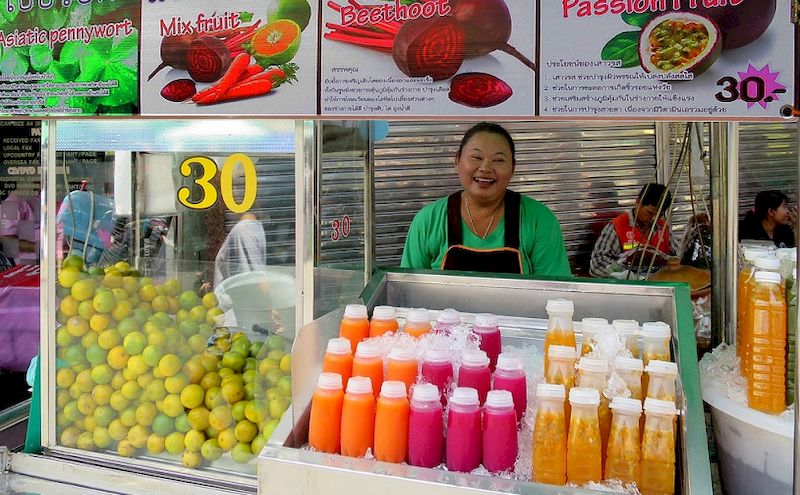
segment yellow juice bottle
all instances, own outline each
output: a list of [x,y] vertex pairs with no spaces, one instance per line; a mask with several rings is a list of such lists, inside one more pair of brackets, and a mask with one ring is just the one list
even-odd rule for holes
[[639,419],[642,409],[640,400],[616,397],[611,402],[610,407],[613,414],[609,443],[607,449],[604,476],[606,480],[617,479],[626,482],[633,482],[638,484],[640,480],[640,428]]
[[646,369],[648,377],[648,387],[646,397],[655,399],[675,402],[676,398],[676,381],[678,374],[678,368],[676,363],[656,360],[651,360]]
[[538,405],[534,428],[533,445],[532,479],[536,482],[557,485],[564,485],[566,480],[567,460],[566,452],[567,446],[567,439],[564,404],[566,393],[564,385],[539,384],[537,388],[537,397]]
[[737,278],[737,321],[736,350],[737,356],[739,357],[740,369],[743,369],[743,352],[745,344],[748,338],[745,331],[748,302],[750,298],[749,293],[750,285],[755,271],[754,262],[758,257],[762,257],[768,254],[767,250],[749,249],[745,248],[743,251],[743,262]]
[[646,398],[644,406],[646,421],[641,443],[641,480],[639,484],[639,489],[642,495],[673,495],[675,486],[675,435],[673,425],[676,415],[676,410],[674,402]]
[[582,335],[581,342],[581,356],[586,355],[593,350],[595,343],[594,337],[597,334],[604,331],[608,326],[608,321],[604,318],[583,318],[580,323],[580,330]]
[[640,358],[640,353],[639,345],[638,341],[640,336],[640,327],[638,322],[634,320],[617,319],[612,321],[612,324],[623,339],[625,347],[630,351],[633,358]]
[[600,438],[600,430],[597,411],[600,403],[600,395],[595,388],[574,387],[570,391],[569,398],[572,410],[567,446],[567,481],[579,485],[583,485],[591,481],[597,482],[602,480],[602,450]]
[[608,368],[608,364],[605,359],[588,357],[585,356],[579,359],[577,367],[579,375],[578,383],[579,387],[592,388],[598,391],[599,396],[598,417],[602,451],[605,452],[609,436],[611,421],[611,413],[609,407],[609,399],[604,395],[604,391],[607,386]]
[[751,294],[753,312],[752,317],[752,326],[748,331],[751,338],[751,354],[750,374],[748,382],[748,405],[757,410],[771,414],[779,414],[785,410],[786,336],[787,307],[779,273],[758,271],[755,275],[756,284]]
[[[642,325],[641,333],[643,342],[642,359],[645,369],[651,360],[671,361],[670,345],[671,337],[671,328],[667,323],[660,322],[647,322]],[[644,374],[642,386],[645,393],[648,388],[648,376]]]
[[744,303],[745,303],[743,318],[742,346],[742,350],[740,356],[740,364],[741,374],[748,380],[752,377],[753,351],[753,330],[755,323],[753,318],[754,302],[752,294],[756,287],[755,272],[759,271],[779,273],[780,267],[780,262],[777,258],[762,251],[753,261],[753,276],[749,277],[745,283],[743,291],[745,295]]
[[643,400],[642,380],[643,370],[643,363],[641,359],[620,357],[615,360],[614,365],[615,370],[625,383],[630,393],[630,399]]
[[[565,389],[565,394],[568,395],[570,389],[575,386],[575,366],[577,358],[577,352],[575,346],[565,346],[553,345],[548,349],[549,365],[545,377],[547,384],[563,385]],[[565,427],[568,429],[571,408],[569,402],[565,402],[565,412],[564,410]]]
[[574,306],[572,300],[560,299],[548,300],[545,307],[548,314],[548,325],[545,340],[544,352],[545,360],[545,370],[547,370],[549,365],[548,350],[551,345],[559,345],[576,347],[576,342],[572,318],[574,311]]

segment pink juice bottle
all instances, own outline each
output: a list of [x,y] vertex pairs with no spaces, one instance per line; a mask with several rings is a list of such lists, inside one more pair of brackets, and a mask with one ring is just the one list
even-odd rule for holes
[[527,387],[526,376],[520,355],[516,353],[508,352],[499,354],[496,370],[493,375],[492,389],[509,391],[512,395],[517,421],[521,420],[527,408]]
[[443,425],[443,413],[439,390],[434,384],[415,384],[410,405],[408,441],[408,460],[411,465],[430,468],[435,467],[442,463],[444,448]]
[[490,360],[490,368],[493,372],[496,366],[498,357],[501,352],[502,343],[501,342],[501,333],[498,324],[498,320],[495,315],[487,313],[480,313],[475,316],[473,329],[472,330],[480,339],[480,349],[486,353]]
[[480,405],[477,390],[472,388],[458,387],[454,392],[449,401],[449,410],[447,418],[446,453],[446,465],[449,471],[464,472],[470,472],[480,465],[482,458],[482,441]]
[[517,420],[511,392],[504,390],[493,390],[488,393],[483,416],[483,465],[489,472],[498,473],[513,470],[518,452],[517,427]]
[[453,381],[454,375],[453,365],[451,359],[450,352],[444,349],[430,348],[424,352],[422,367],[422,375],[425,381],[436,386],[441,393],[441,403],[446,405],[448,388]]
[[453,328],[461,324],[460,315],[455,309],[447,308],[440,311],[437,316],[435,324],[435,331],[441,333],[449,334]]
[[491,377],[491,372],[489,368],[490,361],[485,352],[481,350],[466,350],[463,355],[457,381],[459,387],[466,387],[473,388],[478,392],[478,396],[481,404],[485,402],[487,394],[490,389]]

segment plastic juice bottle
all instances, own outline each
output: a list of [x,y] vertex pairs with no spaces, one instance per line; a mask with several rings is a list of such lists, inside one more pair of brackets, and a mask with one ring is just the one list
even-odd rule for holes
[[[598,391],[599,397],[598,415],[599,427],[602,448],[601,452],[605,452],[610,431],[611,419],[611,415],[609,407],[609,401],[602,391],[607,387],[608,365],[605,359],[600,358],[582,357],[578,362],[577,366],[579,374],[578,386],[585,388],[593,388]],[[605,462],[602,458],[600,462]]]
[[340,330],[339,337],[346,338],[351,342],[351,352],[355,353],[358,344],[363,340],[369,336],[370,326],[366,306],[359,304],[348,304],[345,308],[344,316],[340,324]]
[[[645,369],[651,360],[671,361],[670,345],[671,331],[669,325],[663,322],[647,322],[642,325],[641,331],[643,342],[643,349],[642,358]],[[648,377],[645,373],[642,385],[645,392],[648,388]]]
[[340,374],[343,384],[346,384],[352,374],[353,359],[351,349],[351,345],[349,340],[345,338],[335,338],[328,341],[326,352],[323,359],[322,372],[328,372]]
[[582,334],[581,357],[592,351],[595,343],[594,339],[595,335],[605,330],[608,326],[608,321],[604,318],[583,318],[580,323],[580,329]]
[[440,311],[437,316],[435,324],[435,331],[442,333],[449,334],[452,329],[461,324],[460,316],[459,312],[451,308],[447,308]]
[[[742,336],[743,342],[742,375],[746,377],[752,376],[753,372],[752,368],[753,362],[752,356],[753,352],[752,346],[754,337],[752,333],[755,323],[753,318],[754,304],[754,300],[752,296],[752,291],[755,290],[757,283],[754,276],[747,281],[745,291],[748,296],[746,303],[744,318],[745,322],[744,325],[745,331]],[[780,262],[776,257],[769,255],[764,255],[755,259],[753,263],[755,271],[759,271],[779,273],[780,269]]]
[[620,357],[615,360],[614,366],[617,373],[625,382],[630,394],[631,399],[643,400],[642,377],[644,368],[642,360],[631,358]]
[[450,352],[444,349],[429,348],[424,353],[422,365],[422,376],[427,382],[436,386],[441,393],[441,403],[446,405],[448,389],[453,381],[454,375],[453,365],[451,359]]
[[[575,367],[577,359],[577,349],[573,346],[560,346],[554,345],[549,348],[548,353],[550,364],[545,378],[547,383],[561,385],[565,386],[565,394],[568,395],[571,388],[575,386],[576,377],[575,372]],[[565,401],[565,426],[568,428],[571,411],[569,401]]]
[[796,359],[795,347],[797,314],[797,284],[793,277],[786,280],[786,291],[788,303],[787,336],[787,369],[786,392],[786,403],[791,404],[795,402]]
[[564,403],[566,392],[563,385],[539,384],[537,388],[537,395],[538,405],[534,429],[532,475],[532,479],[536,482],[557,485],[564,485],[566,481],[567,459],[567,430],[565,422],[565,414]]
[[417,338],[431,331],[432,329],[430,322],[430,315],[427,309],[423,308],[411,308],[408,312],[403,330],[403,332]]
[[443,425],[443,411],[438,389],[432,384],[417,384],[414,388],[410,405],[409,421],[408,460],[411,465],[432,468],[442,463],[444,448]]
[[386,380],[399,381],[403,382],[406,386],[406,390],[410,392],[412,386],[416,381],[418,373],[418,364],[414,348],[399,346],[394,346],[390,351],[387,361]]
[[312,404],[309,423],[309,445],[317,451],[334,454],[340,452],[340,439],[344,394],[341,376],[335,373],[322,373],[319,378],[317,388],[312,398]]
[[676,363],[654,360],[649,363],[646,369],[648,376],[648,383],[647,398],[651,398],[655,399],[675,402],[676,398],[676,387],[675,383],[678,375],[678,368]]
[[396,333],[399,327],[397,320],[395,308],[391,306],[376,306],[373,310],[372,319],[370,323],[369,337],[375,337],[383,335],[387,333]]
[[575,347],[576,343],[572,319],[574,312],[574,306],[572,300],[560,299],[548,300],[545,307],[548,314],[548,324],[544,348],[545,364],[544,369],[548,371],[549,365],[548,350],[551,345],[558,345]]
[[616,397],[611,402],[610,407],[613,413],[611,432],[607,449],[605,468],[605,480],[618,479],[624,482],[639,483],[641,471],[640,460],[640,427],[639,420],[642,409],[641,400]]
[[490,389],[491,379],[491,372],[489,368],[489,359],[485,352],[481,350],[466,350],[463,355],[458,375],[458,387],[468,387],[476,390],[481,404],[485,402],[487,394]]
[[400,463],[406,460],[408,444],[409,424],[409,404],[405,384],[400,381],[384,381],[381,390],[377,403],[375,421],[374,454],[376,459],[383,462]]
[[480,405],[477,390],[471,388],[457,387],[450,399],[447,420],[446,451],[446,465],[449,471],[470,472],[480,465],[482,458],[482,439]]
[[616,319],[612,321],[612,324],[623,339],[625,347],[630,351],[633,358],[640,358],[640,351],[638,341],[640,334],[640,330],[639,323],[635,320]]
[[756,258],[765,256],[769,253],[765,250],[743,248],[743,262],[737,278],[737,289],[738,293],[737,302],[737,322],[736,349],[737,355],[740,359],[740,369],[743,365],[742,358],[742,354],[746,339],[744,329],[747,308],[749,297],[750,282],[755,272],[754,262]]
[[783,292],[779,273],[757,271],[755,275],[756,285],[751,294],[753,311],[752,316],[753,325],[748,331],[751,336],[751,373],[748,377],[748,405],[757,410],[771,414],[777,414],[785,411],[786,335],[787,307]]
[[675,438],[673,423],[676,417],[676,410],[674,402],[651,399],[646,399],[644,404],[645,418],[645,426],[641,443],[641,480],[638,487],[642,495],[670,495],[674,494],[675,476]]
[[570,422],[567,446],[567,481],[580,485],[593,481],[598,482],[602,480],[602,450],[597,409],[600,403],[600,396],[597,390],[593,388],[574,387],[570,391],[569,395],[572,411]]
[[352,376],[366,377],[370,378],[374,394],[377,395],[384,380],[383,373],[383,362],[380,348],[377,342],[373,341],[365,341],[359,343],[353,361]]
[[341,453],[346,456],[355,457],[363,457],[369,449],[373,448],[376,403],[372,390],[372,384],[369,378],[360,376],[352,376],[348,383],[343,402],[341,425]]
[[517,419],[512,394],[506,390],[493,390],[488,392],[483,414],[483,466],[491,473],[507,472],[513,470],[518,451]]
[[498,320],[495,315],[486,313],[480,313],[475,316],[473,329],[472,330],[480,339],[480,349],[486,353],[490,360],[490,368],[493,372],[496,367],[498,357],[501,352],[502,345],[501,334],[498,324]]
[[497,365],[493,375],[492,384],[492,390],[505,390],[510,392],[512,396],[517,420],[519,422],[522,418],[527,408],[527,388],[526,375],[522,363],[521,356],[516,353],[508,352],[499,354]]

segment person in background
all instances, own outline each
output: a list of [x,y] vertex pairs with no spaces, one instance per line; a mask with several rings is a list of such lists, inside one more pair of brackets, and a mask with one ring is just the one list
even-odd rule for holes
[[739,226],[739,240],[770,240],[779,248],[786,247],[790,248],[796,245],[793,229],[796,219],[796,212],[788,207],[789,198],[782,191],[772,190],[758,192],[755,199],[754,208],[746,213]]
[[408,232],[400,266],[411,268],[566,276],[571,275],[560,224],[550,209],[537,201],[507,189],[515,170],[515,144],[508,131],[498,124],[484,122],[474,126],[465,133],[455,157],[455,169],[463,189],[424,207],[415,215]]
[[245,213],[231,230],[222,245],[215,258],[214,275],[214,286],[233,275],[249,271],[264,270],[266,266],[266,257],[267,249],[265,232],[261,223],[253,213]]
[[[655,182],[644,185],[639,194],[635,206],[630,210],[619,215],[604,227],[594,246],[590,260],[590,274],[595,277],[608,278],[612,272],[624,270],[617,264],[624,253],[637,249],[654,248],[668,256],[677,252],[677,245],[665,220],[665,214],[671,207],[672,195],[664,185]],[[652,228],[653,232],[647,241]]]

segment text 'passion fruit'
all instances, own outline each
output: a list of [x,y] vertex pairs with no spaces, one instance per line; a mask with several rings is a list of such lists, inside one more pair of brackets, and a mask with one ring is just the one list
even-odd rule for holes
[[685,12],[669,12],[655,17],[643,28],[639,41],[639,55],[643,69],[649,73],[662,74],[689,72],[697,76],[709,68],[717,59],[721,53],[722,43],[719,26],[710,18],[697,14]]

